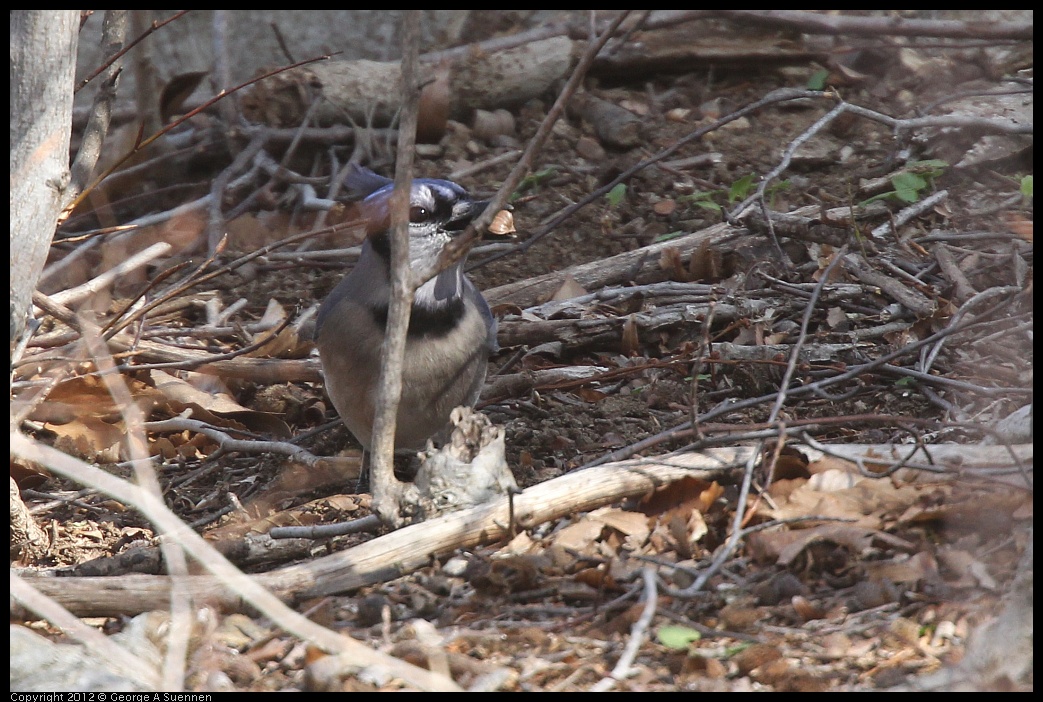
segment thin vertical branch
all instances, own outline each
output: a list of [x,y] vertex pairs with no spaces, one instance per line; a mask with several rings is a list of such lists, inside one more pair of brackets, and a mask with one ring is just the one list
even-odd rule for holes
[[402,372],[407,332],[415,284],[410,266],[408,228],[408,214],[419,100],[419,84],[417,80],[420,10],[411,10],[403,15],[403,55],[401,64],[402,96],[395,174],[395,188],[390,201],[391,241],[391,293],[385,337],[382,346],[382,362],[374,420],[371,462],[371,483],[374,509],[385,524],[398,526],[401,522],[398,505],[405,489],[393,475],[394,442],[397,412],[401,396]]
[[[163,493],[149,454],[144,413],[135,401],[106,346],[97,325],[90,319],[82,316],[80,323],[86,348],[100,371],[102,380],[116,405],[120,407],[126,426],[126,449],[139,486],[161,502]],[[170,599],[170,623],[161,681],[163,690],[183,690],[190,635],[192,628],[192,602],[184,583],[188,568],[185,552],[179,543],[170,539],[161,539],[160,547],[171,580]]]
[[[97,91],[79,149],[70,170],[71,174],[69,185],[62,196],[65,202],[71,201],[86,186],[98,162],[105,137],[108,131],[119,77],[122,72],[122,60],[117,58],[108,65],[104,78]],[[119,54],[125,41],[128,21],[128,10],[106,10],[103,24],[102,49],[107,53]]]
[[625,11],[618,15],[603,33],[590,42],[569,79],[564,86],[520,158],[482,215],[477,218],[463,235],[455,238],[442,251],[437,262],[418,274],[422,283],[463,258],[490,223],[495,215],[507,203],[508,199],[531,169],[533,162],[552,132],[553,126],[564,112],[568,102],[579,88],[601,50],[631,12]]

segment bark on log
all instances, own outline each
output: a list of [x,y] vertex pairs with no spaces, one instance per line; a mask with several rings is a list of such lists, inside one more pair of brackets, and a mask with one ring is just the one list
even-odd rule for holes
[[[284,600],[297,600],[352,590],[389,579],[429,564],[431,559],[506,537],[512,510],[505,499],[406,527],[346,551],[252,577]],[[513,517],[522,529],[577,512],[586,511],[630,497],[638,496],[693,475],[713,480],[743,464],[749,457],[750,447],[733,447],[670,456],[668,460],[639,458],[574,472],[529,488],[514,498]],[[128,576],[117,578],[50,578],[21,574],[29,583],[79,616],[105,616],[128,615],[170,607],[170,579],[165,576]],[[923,446],[910,464],[923,461],[923,451],[929,451],[934,466],[946,466],[945,472],[923,472],[910,468],[901,469],[893,479],[910,482],[984,479],[995,483],[1003,481],[1003,476],[975,475],[975,469],[1011,464],[1013,453],[1024,465],[1032,462],[1033,444],[1002,446],[940,444]],[[180,586],[196,603],[208,602],[234,609],[243,607],[238,597],[224,589],[215,577],[194,576],[181,579]],[[889,445],[837,445],[830,450],[885,466],[906,456],[912,447]],[[16,617],[25,615],[12,599],[11,614]],[[806,447],[800,447],[813,460],[822,453]],[[1009,482],[1014,485],[1022,477],[1014,475]]]
[[[310,118],[313,125],[326,126],[353,121],[359,125],[385,126],[392,122],[400,106],[400,63],[359,60],[318,63],[279,74],[260,82],[243,97],[243,111],[249,120],[277,127],[297,127],[308,113],[313,101],[322,97]],[[566,75],[572,63],[574,42],[566,37],[553,37],[494,53],[472,52],[450,63],[430,64],[425,67],[424,87],[421,100],[428,99],[427,108],[421,107],[420,122],[433,110],[447,109],[448,116],[461,120],[475,109],[495,110],[500,107],[519,104],[543,94]]]

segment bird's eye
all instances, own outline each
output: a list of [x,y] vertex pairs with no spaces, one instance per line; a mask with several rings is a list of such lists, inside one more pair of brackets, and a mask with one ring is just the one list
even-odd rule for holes
[[430,214],[429,210],[427,208],[420,206],[411,206],[409,214],[409,220],[414,223],[423,222],[429,218]]

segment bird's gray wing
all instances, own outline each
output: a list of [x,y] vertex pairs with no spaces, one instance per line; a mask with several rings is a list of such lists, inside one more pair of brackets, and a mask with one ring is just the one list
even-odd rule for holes
[[497,321],[484,297],[470,279],[465,277],[463,294],[465,298],[471,300],[478,310],[485,322],[487,331],[486,345],[490,353],[495,353],[499,351],[499,347],[497,338],[498,326]]

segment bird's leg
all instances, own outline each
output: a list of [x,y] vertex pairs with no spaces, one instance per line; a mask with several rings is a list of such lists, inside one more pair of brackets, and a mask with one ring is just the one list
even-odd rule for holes
[[356,494],[362,494],[368,491],[369,485],[369,474],[371,454],[368,450],[363,449],[361,467],[356,483],[355,490]]

